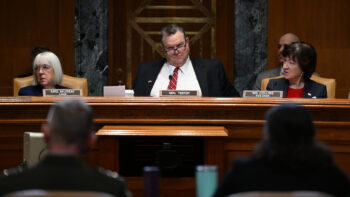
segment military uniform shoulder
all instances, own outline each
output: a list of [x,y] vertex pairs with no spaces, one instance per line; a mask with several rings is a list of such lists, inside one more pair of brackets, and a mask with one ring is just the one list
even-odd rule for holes
[[116,179],[122,179],[117,172],[105,169],[101,167],[97,168],[97,171],[101,174],[108,177]]
[[117,190],[118,190],[119,194],[117,196],[127,197],[131,197],[132,196],[131,192],[127,189],[126,182],[118,173],[114,171],[108,170],[105,169],[100,167],[101,168],[97,168],[98,173],[106,177],[111,178],[111,180],[114,180],[113,188]]
[[12,168],[4,169],[1,174],[0,176],[3,177],[5,177],[13,175],[19,174],[27,170],[28,168],[27,166],[23,166],[22,165]]

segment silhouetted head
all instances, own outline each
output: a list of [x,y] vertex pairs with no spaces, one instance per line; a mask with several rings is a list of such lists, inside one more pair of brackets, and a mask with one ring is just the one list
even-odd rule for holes
[[70,146],[77,146],[81,151],[87,148],[89,138],[93,135],[93,112],[91,107],[84,101],[76,99],[67,99],[65,100],[59,101],[51,107],[49,112],[47,116],[47,125],[49,129],[50,133],[50,143],[57,143],[64,144]]
[[322,168],[333,163],[332,152],[324,145],[315,139],[316,128],[313,124],[311,115],[307,108],[295,103],[282,103],[284,104],[277,105],[268,110],[264,127],[264,138],[253,152],[251,157],[256,160],[261,160],[269,164],[275,168],[283,171],[294,170],[297,172],[301,169],[313,170],[317,168]]
[[295,146],[307,144],[312,144],[314,138],[315,132],[315,128],[312,122],[312,119],[310,114],[306,107],[293,103],[285,103],[278,105],[271,108],[266,115],[266,121],[264,129],[266,139],[272,144],[279,146]]

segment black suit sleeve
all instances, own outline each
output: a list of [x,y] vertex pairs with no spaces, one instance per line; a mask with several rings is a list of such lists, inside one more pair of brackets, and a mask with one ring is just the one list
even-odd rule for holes
[[273,90],[273,85],[272,80],[269,80],[269,81],[266,88],[267,91]]
[[[240,181],[241,181],[242,173],[240,173],[241,169],[243,168],[239,167],[248,161],[248,159],[246,158],[237,157],[236,159],[232,161],[231,168],[227,171],[225,173],[216,190],[213,196],[214,197],[226,197],[234,193],[238,193],[241,192],[241,189],[236,187],[238,186]],[[250,177],[252,175],[249,173],[246,174]],[[245,176],[246,172],[243,172],[243,176]]]
[[134,95],[137,96],[150,96],[150,94],[156,79],[162,67],[166,60],[164,59],[159,59],[154,61],[148,62],[144,62],[140,63],[136,71],[136,75],[133,84]]
[[151,64],[147,62],[143,62],[139,64],[137,69],[136,71],[136,75],[134,80],[133,83],[134,96],[150,96],[150,91],[153,86],[153,82],[154,83],[152,80],[148,80],[150,75],[149,73],[150,71],[149,66],[150,68]]
[[224,67],[220,61],[217,61],[217,66],[219,69],[219,79],[221,83],[222,91],[222,96],[227,97],[239,97],[239,94],[235,87],[234,87],[228,79],[225,73]]
[[278,78],[276,79],[270,79],[267,85],[266,90],[271,91],[287,91],[288,89],[289,84],[288,80],[287,80],[283,78]]
[[137,70],[136,69],[136,74],[135,78],[133,82],[132,88],[134,91],[134,96],[143,96],[142,89],[142,87],[140,87],[141,83],[140,80],[142,79],[140,79],[142,67],[142,62],[140,65],[139,63]]
[[321,98],[328,98],[326,86],[325,86],[322,91]]
[[24,95],[23,90],[23,88],[21,88],[18,93],[19,96],[23,96]]

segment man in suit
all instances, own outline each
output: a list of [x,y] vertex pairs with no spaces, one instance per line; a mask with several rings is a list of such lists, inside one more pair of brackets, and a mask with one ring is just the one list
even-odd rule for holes
[[92,168],[87,165],[80,157],[81,153],[86,151],[87,147],[95,142],[96,138],[93,129],[93,113],[91,108],[86,102],[79,100],[64,100],[59,102],[51,107],[47,117],[47,123],[43,124],[42,128],[49,151],[48,155],[34,167],[15,174],[0,177],[0,196],[14,191],[35,189],[52,190],[87,191],[91,191],[108,193],[117,196],[125,197],[131,195],[127,189],[124,180],[115,172]]
[[261,83],[264,78],[276,77],[282,75],[283,73],[282,67],[283,63],[283,58],[282,51],[283,51],[285,46],[290,44],[294,42],[300,42],[300,39],[295,34],[291,33],[286,33],[280,38],[277,51],[279,63],[280,63],[280,66],[276,68],[259,73],[256,79],[255,83],[253,87],[254,90],[261,90]]
[[239,95],[227,78],[223,66],[219,60],[199,59],[190,58],[189,55],[190,51],[189,42],[189,37],[187,37],[182,27],[181,27],[176,24],[169,24],[162,29],[161,33],[162,37],[161,40],[162,44],[161,46],[165,54],[165,59],[160,59],[150,62],[144,62],[139,64],[133,84],[134,94],[136,96],[159,96],[160,90],[174,89],[177,90],[198,90],[200,96],[207,97],[214,97],[237,96]]

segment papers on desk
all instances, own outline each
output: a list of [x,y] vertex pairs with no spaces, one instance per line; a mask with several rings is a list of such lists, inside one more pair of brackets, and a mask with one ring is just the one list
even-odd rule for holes
[[134,91],[132,90],[126,90],[124,85],[122,86],[104,86],[103,91],[104,89],[103,94],[106,97],[111,96],[115,96],[124,97],[122,96],[130,97],[134,96]]

